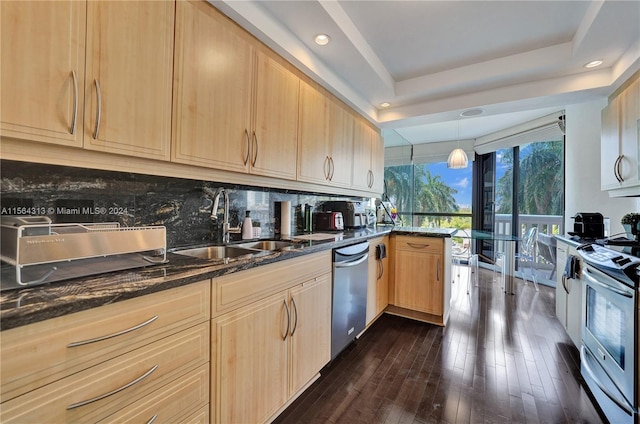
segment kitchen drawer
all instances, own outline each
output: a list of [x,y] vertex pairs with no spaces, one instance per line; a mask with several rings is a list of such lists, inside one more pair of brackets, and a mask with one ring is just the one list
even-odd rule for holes
[[332,271],[331,251],[325,251],[258,267],[252,269],[213,279],[214,299],[212,303],[214,307],[212,315],[216,316],[265,297],[279,291],[285,290],[301,281],[306,281]]
[[[3,359],[0,365],[1,377],[1,399],[5,401],[114,357],[148,344],[160,338],[208,320],[210,316],[210,280],[200,282],[72,314],[1,332],[0,355]],[[71,343],[88,341],[88,343],[70,347]]]
[[210,323],[205,322],[183,331],[105,362],[3,403],[0,418],[1,423],[57,423],[96,422],[139,400],[188,372],[209,362],[210,340]]
[[441,254],[443,253],[444,242],[442,238],[428,237],[400,236],[395,236],[395,249],[409,250],[416,252],[434,253]]
[[203,407],[190,416],[181,423],[184,424],[211,424],[209,413],[209,407]]
[[209,399],[209,364],[205,364],[161,388],[142,399],[99,422],[100,424],[113,423],[148,423],[153,419],[153,424],[185,422],[189,420],[192,414],[201,414],[201,410],[207,411]]

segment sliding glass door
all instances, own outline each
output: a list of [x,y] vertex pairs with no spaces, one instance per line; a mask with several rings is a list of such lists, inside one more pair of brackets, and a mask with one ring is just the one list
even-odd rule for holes
[[[515,264],[519,276],[531,280],[535,278],[538,283],[554,286],[557,269],[555,265],[555,243],[554,234],[564,234],[564,141],[541,141],[498,150],[494,153],[483,155],[486,159],[495,158],[495,181],[493,231],[500,234],[513,234],[525,240],[527,234],[534,235],[530,245],[519,244],[518,251],[523,260]],[[479,200],[485,205],[492,201],[485,196],[490,196],[491,192],[483,192]],[[497,245],[495,250],[504,251],[502,246]]]

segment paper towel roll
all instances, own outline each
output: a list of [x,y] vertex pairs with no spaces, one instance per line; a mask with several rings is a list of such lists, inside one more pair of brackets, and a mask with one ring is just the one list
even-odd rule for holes
[[281,226],[281,237],[289,237],[291,234],[291,201],[281,201],[281,218],[280,222]]

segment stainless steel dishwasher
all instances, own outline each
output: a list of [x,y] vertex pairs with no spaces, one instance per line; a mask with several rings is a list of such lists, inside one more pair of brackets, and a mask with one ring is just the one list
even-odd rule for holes
[[333,250],[333,292],[331,358],[333,359],[364,330],[366,322],[366,306],[367,290],[369,241]]

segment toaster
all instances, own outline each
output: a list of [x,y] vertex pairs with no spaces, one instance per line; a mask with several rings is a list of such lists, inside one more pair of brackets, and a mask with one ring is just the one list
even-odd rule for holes
[[341,212],[344,222],[344,228],[354,229],[367,227],[368,219],[364,202],[360,201],[346,201],[327,201],[322,204],[322,209],[326,211]]
[[315,230],[321,230],[340,231],[344,229],[344,225],[343,216],[341,212],[335,212],[318,212],[314,214],[315,220],[315,224],[314,226]]

